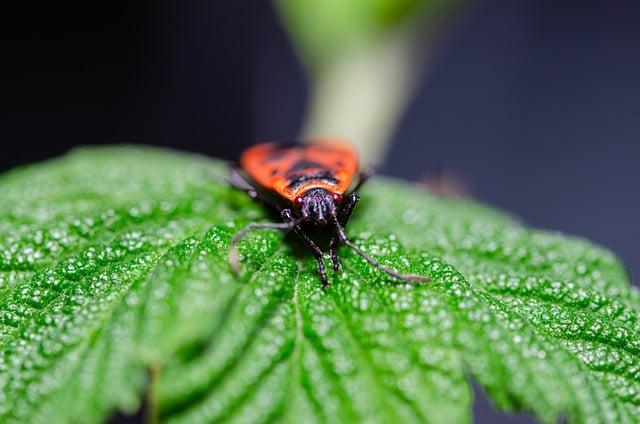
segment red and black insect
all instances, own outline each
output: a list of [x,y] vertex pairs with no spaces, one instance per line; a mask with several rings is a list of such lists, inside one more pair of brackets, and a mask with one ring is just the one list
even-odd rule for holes
[[383,265],[349,240],[344,229],[359,198],[356,192],[372,173],[367,171],[362,172],[353,190],[349,189],[358,170],[358,156],[348,144],[332,139],[323,139],[306,146],[274,142],[259,144],[247,149],[240,157],[240,168],[232,169],[229,179],[232,185],[246,192],[252,199],[274,207],[281,215],[284,223],[251,223],[233,237],[230,255],[230,262],[235,272],[239,270],[237,243],[250,231],[256,229],[277,229],[286,231],[293,230],[308,247],[316,258],[318,270],[323,286],[329,284],[320,244],[309,235],[319,230],[330,233],[329,244],[330,256],[334,271],[341,270],[337,252],[338,243],[343,243],[373,266],[396,279],[413,282],[429,280],[425,276],[403,274]]

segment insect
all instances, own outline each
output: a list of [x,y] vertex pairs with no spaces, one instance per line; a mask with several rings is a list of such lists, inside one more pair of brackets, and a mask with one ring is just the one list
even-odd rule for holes
[[327,272],[319,242],[311,237],[313,233],[323,232],[329,236],[328,246],[334,273],[341,269],[337,249],[341,242],[367,261],[371,265],[395,279],[411,282],[428,281],[426,276],[404,274],[383,265],[351,241],[345,231],[345,227],[359,199],[357,192],[371,175],[371,171],[361,172],[353,190],[349,190],[358,171],[358,155],[348,144],[336,139],[322,139],[306,146],[273,142],[255,145],[244,151],[240,158],[240,167],[233,168],[228,179],[233,186],[246,192],[251,199],[270,206],[280,213],[283,223],[251,223],[232,238],[229,260],[234,272],[239,272],[238,242],[250,231],[260,229],[276,229],[288,232],[293,230],[313,254],[317,262],[317,268],[323,287],[328,285]]

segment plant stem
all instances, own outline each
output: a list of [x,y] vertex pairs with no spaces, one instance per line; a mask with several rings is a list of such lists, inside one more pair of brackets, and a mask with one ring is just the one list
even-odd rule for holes
[[147,397],[148,409],[147,420],[146,420],[148,424],[159,424],[159,410],[157,402],[157,395],[161,370],[159,365],[156,361],[150,364],[150,380]]
[[303,128],[303,138],[325,135],[334,135],[346,138],[356,146],[364,163],[377,164],[384,158],[388,142],[414,90],[420,63],[424,60],[424,51],[416,52],[414,31],[398,30],[389,36],[378,39],[366,46],[361,46],[314,73],[309,104]]

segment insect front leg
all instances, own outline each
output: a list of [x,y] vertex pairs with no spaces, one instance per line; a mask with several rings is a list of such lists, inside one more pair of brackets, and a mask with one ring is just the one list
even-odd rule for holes
[[237,247],[241,239],[252,230],[267,229],[272,229],[284,231],[289,231],[292,227],[292,222],[287,222],[285,223],[251,223],[235,234],[231,241],[229,253],[229,263],[234,274],[239,275],[240,269],[240,260]]
[[[354,192],[346,197],[343,205],[338,214],[338,220],[343,227],[346,225],[353,211],[359,200],[359,196]],[[329,242],[330,255],[334,272],[338,272],[341,267],[337,253],[337,249],[339,245],[339,238],[335,235],[333,235]]]
[[334,272],[339,272],[341,268],[341,266],[337,252],[338,244],[338,239],[336,236],[332,236],[329,242],[330,257],[332,264],[332,265]]
[[[311,250],[317,262],[318,271],[321,278],[322,286],[325,287],[328,285],[328,280],[322,252],[315,242],[309,238],[302,227],[298,224],[294,224],[292,227],[295,232]],[[285,209],[280,213],[285,222],[290,223],[294,221],[293,212],[289,209]]]
[[354,192],[346,197],[343,205],[338,214],[338,220],[342,226],[346,226],[347,223],[355,207],[360,199],[358,195]]

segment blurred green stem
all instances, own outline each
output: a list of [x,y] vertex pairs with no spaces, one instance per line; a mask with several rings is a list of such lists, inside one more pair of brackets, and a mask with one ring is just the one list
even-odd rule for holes
[[342,55],[329,66],[324,67],[312,76],[310,98],[303,129],[303,136],[333,135],[345,137],[355,144],[360,153],[363,163],[374,164],[379,163],[385,155],[388,142],[413,93],[421,65],[425,58],[425,47],[421,45],[420,52],[415,47],[415,31],[405,28],[395,31],[389,36],[352,50],[349,54]]
[[432,55],[434,43],[457,9],[466,2],[459,0],[276,0],[276,5],[294,44],[309,73],[311,92],[302,134],[307,139],[322,136],[337,136],[346,138],[357,146],[363,163],[378,165],[382,161],[397,125],[411,99],[424,64]]
[[150,363],[149,372],[149,385],[147,395],[147,399],[148,409],[146,419],[147,424],[157,424],[160,422],[159,415],[158,394],[157,396],[161,369],[160,366],[157,362]]

